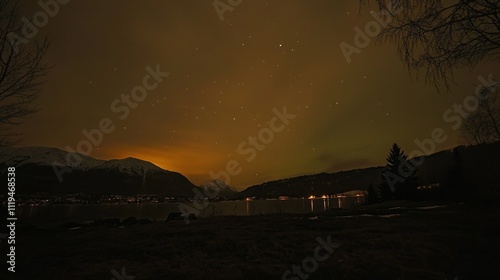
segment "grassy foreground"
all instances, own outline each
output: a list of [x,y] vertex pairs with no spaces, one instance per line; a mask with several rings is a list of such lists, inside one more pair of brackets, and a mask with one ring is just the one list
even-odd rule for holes
[[[183,221],[174,221],[124,226],[97,225],[71,229],[61,227],[47,228],[25,226],[17,228],[17,279],[136,279],[281,279],[284,272],[296,265],[300,267],[302,275],[290,273],[282,279],[362,279],[498,279],[500,275],[500,207],[493,204],[456,204],[391,202],[377,205],[364,206],[353,210],[334,210],[317,216],[307,215],[284,215],[241,217],[217,217],[194,220],[188,225]],[[327,258],[316,262],[317,269],[311,261],[319,244],[318,237],[326,241],[329,234],[333,243],[341,244]],[[305,265],[310,272],[302,269],[303,260],[309,258]],[[425,207],[432,205],[446,205],[443,207]],[[325,256],[327,251],[323,248],[320,255]]]

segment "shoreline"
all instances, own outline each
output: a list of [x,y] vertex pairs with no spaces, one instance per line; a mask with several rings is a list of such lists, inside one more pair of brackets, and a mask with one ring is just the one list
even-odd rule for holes
[[[128,274],[140,279],[163,279],[175,277],[182,279],[279,279],[287,269],[313,254],[317,238],[329,236],[341,246],[325,261],[320,263],[310,279],[449,279],[469,277],[484,278],[498,275],[500,259],[500,207],[494,204],[454,203],[438,208],[435,202],[391,202],[378,205],[370,205],[348,210],[332,210],[320,214],[304,215],[284,214],[257,216],[235,216],[213,217],[194,220],[188,225],[183,221],[156,222],[123,226],[92,226],[76,229],[30,227],[18,229],[18,272],[39,279],[57,279],[70,277],[74,279],[112,278],[111,270],[125,267]],[[400,215],[384,217],[393,214]]]

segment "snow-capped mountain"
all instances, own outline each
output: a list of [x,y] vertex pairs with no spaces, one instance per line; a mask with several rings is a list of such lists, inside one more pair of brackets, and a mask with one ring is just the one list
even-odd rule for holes
[[150,162],[134,158],[102,160],[80,154],[70,153],[56,148],[40,147],[25,147],[19,148],[5,147],[0,149],[0,175],[5,176],[6,167],[12,166],[16,167],[16,193],[44,192],[67,193],[73,193],[77,192],[90,193],[129,194],[139,193],[158,194],[176,197],[191,197],[195,194],[191,191],[196,187],[186,177],[179,173],[162,169]]
[[206,189],[211,193],[217,194],[216,197],[227,197],[225,198],[231,197],[238,192],[233,188],[228,185],[223,181],[219,179],[215,179],[203,185],[202,188]]
[[56,148],[46,147],[23,147],[19,148],[3,147],[0,150],[0,163],[3,163],[8,166],[14,166],[19,167],[28,164],[34,164],[52,166],[52,165],[61,166],[68,166],[67,160],[70,159],[70,161],[76,158],[81,158],[81,161],[78,161],[78,164],[74,164],[71,166],[75,169],[87,170],[94,167],[104,164],[105,160],[100,160],[81,154],[67,152]]
[[112,169],[131,174],[143,174],[152,171],[162,171],[163,169],[153,164],[153,163],[134,158],[131,157],[123,159],[115,159],[106,161],[101,164],[93,167],[95,168],[104,169]]
[[15,148],[5,147],[0,149],[0,163],[3,163],[7,166],[12,166],[19,167],[24,165],[31,164],[50,166],[56,166],[60,167],[67,166],[74,170],[107,169],[115,170],[131,174],[142,174],[149,171],[161,171],[164,170],[150,162],[130,157],[123,159],[100,160],[78,153],[70,153],[56,148],[44,147],[27,147]]

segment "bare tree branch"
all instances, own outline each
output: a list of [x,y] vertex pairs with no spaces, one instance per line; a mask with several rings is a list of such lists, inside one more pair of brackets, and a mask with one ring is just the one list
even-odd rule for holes
[[[382,30],[377,39],[382,42],[391,41],[397,44],[399,56],[411,73],[415,72],[418,77],[419,70],[425,70],[425,78],[426,82],[433,84],[438,88],[443,84],[449,89],[450,84],[453,80],[453,71],[459,68],[472,68],[482,61],[489,60],[496,61],[500,60],[500,1],[495,0],[373,0],[381,10],[385,11],[393,20]],[[368,5],[372,0],[360,0],[362,5]]]
[[23,24],[17,14],[18,10],[17,1],[0,0],[0,146],[14,143],[19,135],[9,133],[14,126],[20,124],[23,119],[37,111],[33,104],[37,97],[41,86],[46,82],[45,78],[49,68],[42,60],[48,48],[49,43],[47,39],[43,39],[42,42],[34,40],[28,44],[28,40],[23,37],[22,30]]
[[500,82],[487,87],[483,88],[478,97],[478,107],[474,112],[470,113],[463,123],[461,129],[462,134],[469,143],[470,144],[479,144],[490,143],[500,141],[500,131],[499,127],[500,121],[500,96],[496,89],[500,88]]

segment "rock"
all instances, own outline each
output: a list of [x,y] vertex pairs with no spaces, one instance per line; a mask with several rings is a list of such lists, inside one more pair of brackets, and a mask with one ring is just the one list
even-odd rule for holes
[[103,222],[104,225],[113,226],[119,226],[121,223],[119,219],[117,218],[107,218],[109,219],[104,219]]
[[127,218],[122,221],[122,225],[125,226],[130,226],[137,223],[137,219],[134,217],[129,217]]
[[144,224],[151,224],[152,222],[151,220],[147,219],[140,219],[136,222],[143,225]]
[[[184,220],[186,219],[186,215],[180,212],[172,212],[171,214],[170,212],[165,222],[167,222],[173,220]],[[194,213],[188,213],[187,215],[187,219],[192,220],[196,219],[196,217]]]

